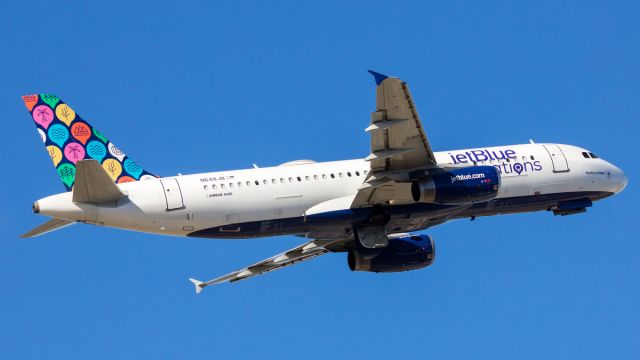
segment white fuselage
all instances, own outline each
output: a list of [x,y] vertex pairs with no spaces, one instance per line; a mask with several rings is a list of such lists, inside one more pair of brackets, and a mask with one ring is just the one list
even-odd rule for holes
[[[318,163],[309,161],[294,162],[274,167],[224,171],[180,176],[120,184],[119,188],[129,196],[122,203],[102,206],[72,203],[71,192],[58,194],[39,200],[36,205],[41,214],[59,218],[151,233],[184,236],[198,230],[225,225],[300,217],[308,213],[347,209],[369,170],[369,162],[361,159]],[[579,192],[595,192],[618,193],[626,184],[626,178],[620,169],[601,159],[583,156],[584,149],[568,145],[544,144],[525,144],[508,146],[439,152],[435,153],[438,165],[450,166],[494,165],[501,171],[501,184],[497,198],[505,198]]]

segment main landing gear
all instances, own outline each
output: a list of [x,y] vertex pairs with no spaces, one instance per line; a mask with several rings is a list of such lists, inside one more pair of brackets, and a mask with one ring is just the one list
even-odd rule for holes
[[385,225],[389,222],[390,217],[386,211],[380,207],[378,208],[374,208],[374,212],[362,223],[355,226],[355,236],[360,245],[368,249],[383,248],[388,246],[388,239]]

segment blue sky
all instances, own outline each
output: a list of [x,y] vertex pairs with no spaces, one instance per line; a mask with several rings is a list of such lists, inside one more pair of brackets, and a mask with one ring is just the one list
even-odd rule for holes
[[[529,359],[548,358],[640,358],[640,300],[637,227],[640,72],[640,4],[632,1],[570,1],[296,2],[83,2],[17,1],[4,4],[0,17],[0,100],[4,113],[1,149],[4,166],[0,256],[0,356],[7,359],[76,358],[250,358],[447,358]],[[45,220],[31,213],[31,201],[63,190],[20,97],[27,93],[54,92],[146,168],[163,175],[274,165],[293,159],[333,160],[366,156],[370,142],[363,130],[374,107],[374,83],[366,70],[370,68],[408,80],[433,147],[438,150],[540,141],[582,145],[624,169],[631,180],[623,194],[596,204],[587,214],[560,218],[544,213],[514,215],[451,223],[425,231],[436,238],[439,256],[432,268],[394,275],[349,272],[344,254],[330,255],[248,281],[214,287],[195,297],[187,277],[210,278],[299,244],[297,237],[236,241],[172,238],[79,225],[34,239],[20,241],[17,236]]]

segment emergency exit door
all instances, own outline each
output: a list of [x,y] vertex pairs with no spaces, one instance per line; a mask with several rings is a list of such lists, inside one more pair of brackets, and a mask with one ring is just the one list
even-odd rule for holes
[[171,179],[160,179],[163,188],[167,206],[166,210],[168,211],[181,209],[185,208],[183,201],[182,193],[177,179],[173,178]]
[[568,162],[564,154],[561,149],[558,145],[543,145],[546,150],[551,158],[554,172],[568,172],[569,170]]

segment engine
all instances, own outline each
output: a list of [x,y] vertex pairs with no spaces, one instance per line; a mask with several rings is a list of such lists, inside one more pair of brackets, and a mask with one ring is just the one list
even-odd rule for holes
[[434,174],[427,178],[412,183],[411,191],[414,201],[419,202],[447,204],[467,204],[475,202],[490,200],[496,196],[500,185],[500,175],[494,166],[475,166],[448,170]]
[[435,259],[435,244],[432,238],[427,235],[405,235],[407,236],[390,237],[387,247],[376,249],[368,249],[361,247],[355,249],[351,249],[348,254],[348,262],[349,268],[353,271],[384,272],[396,272],[414,270],[423,268],[432,264]]

